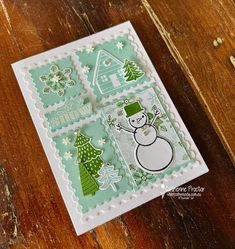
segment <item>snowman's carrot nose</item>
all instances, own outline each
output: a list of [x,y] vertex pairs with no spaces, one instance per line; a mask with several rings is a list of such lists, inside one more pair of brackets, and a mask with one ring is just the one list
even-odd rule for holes
[[137,118],[137,122],[140,122],[142,118]]

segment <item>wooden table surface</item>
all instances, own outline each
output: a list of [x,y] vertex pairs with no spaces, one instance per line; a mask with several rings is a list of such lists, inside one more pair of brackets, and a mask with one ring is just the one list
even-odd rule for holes
[[[0,162],[1,166],[0,171],[0,248],[51,248],[55,249],[86,248],[160,248],[201,248],[215,248],[222,249],[235,248],[235,186],[234,161],[235,143],[234,120],[235,86],[234,81],[235,69],[229,58],[235,55],[235,6],[233,0],[112,0],[54,0],[0,0],[0,84],[1,88],[0,101]],[[120,23],[127,20],[131,21],[170,95],[210,169],[209,173],[196,179],[185,185],[200,186],[205,188],[202,196],[191,200],[181,200],[175,197],[158,198],[127,213],[79,237],[75,233],[57,186],[10,65],[13,62],[75,40]],[[220,36],[224,42],[215,48],[212,41]]]

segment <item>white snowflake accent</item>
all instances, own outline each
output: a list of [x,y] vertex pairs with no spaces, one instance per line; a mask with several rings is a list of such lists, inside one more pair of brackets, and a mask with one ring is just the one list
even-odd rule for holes
[[86,75],[86,73],[89,73],[90,69],[90,67],[86,66],[83,67],[83,71]]
[[105,139],[102,138],[98,140],[98,144],[101,146],[105,145],[106,142]]
[[72,159],[72,154],[69,150],[68,152],[65,152],[64,156],[66,160],[68,160]]
[[63,138],[62,142],[65,146],[66,145],[70,144],[70,139],[68,137],[64,137],[66,138]]
[[86,49],[86,50],[88,54],[93,53],[94,49],[94,47],[92,46],[88,46]]
[[123,45],[124,46],[122,42],[118,42],[116,45],[117,48],[119,49],[123,49]]

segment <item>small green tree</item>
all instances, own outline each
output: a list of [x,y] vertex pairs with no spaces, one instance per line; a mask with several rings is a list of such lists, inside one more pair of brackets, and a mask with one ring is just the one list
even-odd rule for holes
[[127,82],[128,81],[136,80],[142,77],[145,73],[139,69],[139,68],[135,62],[125,59],[123,67],[124,71],[124,76]]

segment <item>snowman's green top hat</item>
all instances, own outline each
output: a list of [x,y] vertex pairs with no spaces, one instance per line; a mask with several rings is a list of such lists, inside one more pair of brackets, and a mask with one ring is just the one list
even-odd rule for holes
[[140,106],[139,102],[135,102],[133,103],[128,105],[124,107],[125,113],[126,111],[126,116],[127,118],[139,112],[143,111],[143,108]]

